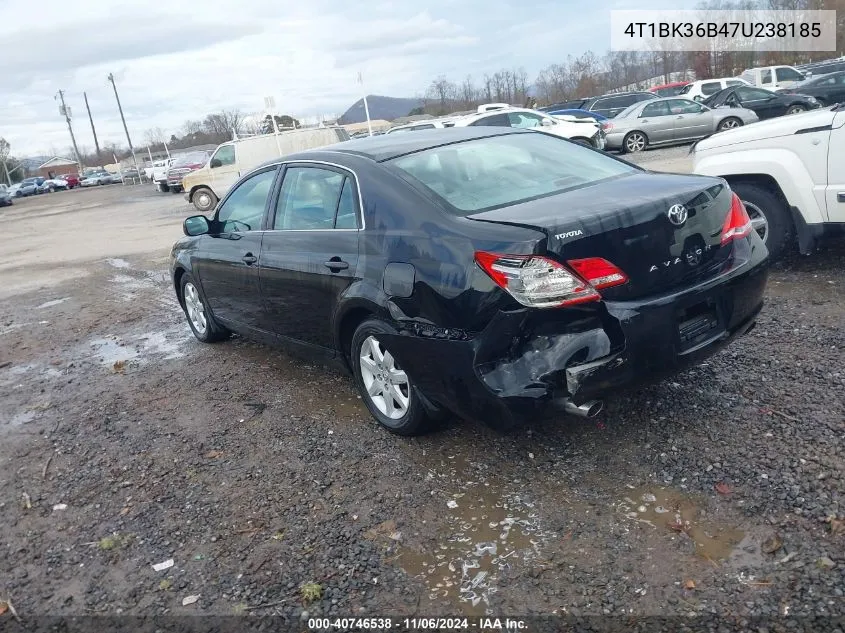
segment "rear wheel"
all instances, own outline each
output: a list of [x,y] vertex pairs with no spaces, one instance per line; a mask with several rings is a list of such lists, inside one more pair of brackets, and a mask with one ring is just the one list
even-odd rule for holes
[[806,109],[803,105],[798,104],[794,105],[793,105],[788,108],[786,114],[790,115],[800,113],[806,111]]
[[157,188],[159,192],[167,192],[169,188],[168,189],[168,185],[164,182],[160,182],[158,183],[157,184]]
[[752,226],[767,246],[771,261],[777,260],[784,252],[792,235],[792,225],[787,205],[774,193],[760,186],[749,183],[737,183],[730,187],[743,202],[752,222]]
[[592,147],[592,145],[588,139],[581,137],[575,137],[569,140],[573,141],[572,142],[589,147]]
[[426,413],[421,395],[407,374],[399,365],[390,351],[387,341],[398,332],[385,321],[370,319],[358,326],[352,338],[351,361],[356,385],[366,406],[375,419],[390,432],[405,436],[419,435],[430,429],[431,421]]
[[206,343],[210,343],[222,340],[229,336],[229,331],[217,323],[204,304],[203,300],[194,280],[189,274],[185,273],[180,281],[183,307],[190,327],[197,339]]
[[742,126],[743,122],[739,119],[735,117],[728,117],[719,123],[717,130],[722,131],[729,129],[733,129]]
[[626,135],[623,140],[623,151],[627,153],[636,153],[645,150],[648,144],[648,140],[645,134],[636,130],[635,132],[631,132]]
[[213,209],[217,203],[217,198],[211,190],[205,187],[200,187],[193,193],[192,198],[193,203],[197,210],[203,213],[205,213]]

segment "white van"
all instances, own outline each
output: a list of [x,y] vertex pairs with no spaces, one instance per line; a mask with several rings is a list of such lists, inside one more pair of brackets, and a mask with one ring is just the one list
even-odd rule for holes
[[767,67],[754,68],[745,70],[739,77],[753,86],[773,90],[789,87],[807,78],[805,74],[790,66],[771,66]]
[[714,94],[726,88],[738,85],[748,85],[748,82],[742,78],[729,77],[731,78],[718,78],[694,81],[684,86],[678,95],[690,99],[701,101]]
[[193,204],[202,214],[210,211],[243,174],[266,161],[292,153],[322,147],[350,139],[346,130],[341,127],[323,127],[285,131],[278,134],[268,134],[245,138],[224,143],[218,146],[204,167],[186,174],[182,181],[186,199]]

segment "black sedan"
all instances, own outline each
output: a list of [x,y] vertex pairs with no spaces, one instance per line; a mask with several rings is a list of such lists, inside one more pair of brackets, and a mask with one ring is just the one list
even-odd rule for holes
[[754,111],[761,120],[780,116],[786,114],[794,114],[821,107],[818,101],[811,96],[800,94],[782,94],[759,88],[747,86],[737,86],[724,89],[712,95],[702,102],[712,108],[723,106],[741,107]]
[[845,71],[841,71],[813,77],[788,88],[777,91],[781,94],[800,94],[814,97],[823,107],[829,105],[845,102]]
[[176,293],[196,338],[208,343],[236,332],[340,363],[350,369],[366,406],[378,422],[397,434],[422,433],[429,420],[451,413],[504,428],[533,418],[551,406],[577,415],[593,416],[602,408],[602,398],[635,381],[670,374],[709,355],[753,327],[763,301],[768,255],[742,204],[721,178],[655,173],[543,132],[485,127],[467,127],[385,135],[286,156],[244,175],[217,207],[213,217],[193,216],[184,221],[185,236],[172,249],[171,273]]

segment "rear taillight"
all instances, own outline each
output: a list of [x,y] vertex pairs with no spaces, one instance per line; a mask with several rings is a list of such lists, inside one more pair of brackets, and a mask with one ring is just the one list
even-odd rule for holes
[[[626,282],[627,278],[620,270],[605,260],[598,258],[575,260],[569,264],[583,270],[583,279],[559,263],[543,256],[503,255],[480,251],[475,253],[476,262],[491,278],[496,284],[508,292],[522,305],[541,308],[566,306],[600,300],[597,287],[608,287]],[[594,286],[590,280],[600,285]]]
[[567,262],[575,271],[582,278],[589,283],[594,288],[598,290],[623,284],[628,281],[628,277],[620,269],[610,262],[602,258],[589,258],[585,259],[571,260]]
[[601,127],[604,132],[606,133],[612,130],[613,128],[613,123],[610,121],[606,121],[601,123]]
[[737,195],[733,192],[731,207],[723,226],[721,238],[721,244],[724,245],[733,240],[747,237],[753,229],[752,224],[744,205]]

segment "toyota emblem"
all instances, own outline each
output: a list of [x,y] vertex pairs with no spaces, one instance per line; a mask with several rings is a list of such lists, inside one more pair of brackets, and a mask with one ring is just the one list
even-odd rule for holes
[[688,217],[688,212],[685,206],[680,204],[677,204],[670,207],[667,212],[667,217],[672,224],[676,226],[682,226],[686,221]]

